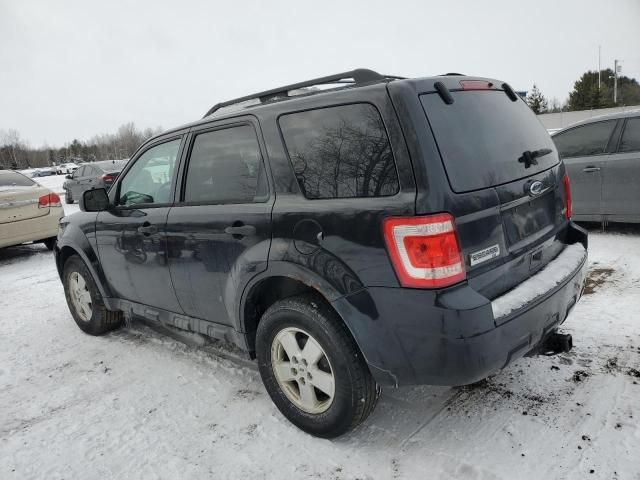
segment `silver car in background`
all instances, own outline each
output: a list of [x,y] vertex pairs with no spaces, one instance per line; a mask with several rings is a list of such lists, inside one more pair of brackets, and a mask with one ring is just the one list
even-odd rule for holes
[[571,183],[573,219],[579,221],[615,222],[640,223],[640,110],[631,110],[625,112],[599,116],[574,124],[555,133],[552,137],[565,164]]
[[70,175],[67,175],[67,179],[63,185],[65,192],[65,200],[67,204],[71,204],[80,199],[84,191],[99,188],[109,189],[119,174],[126,164],[126,161],[120,160],[109,160],[83,164]]

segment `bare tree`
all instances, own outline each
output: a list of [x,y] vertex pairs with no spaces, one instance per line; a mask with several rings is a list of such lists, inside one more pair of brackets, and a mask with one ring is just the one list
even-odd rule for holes
[[57,149],[44,145],[37,149],[30,148],[26,141],[22,139],[18,131],[14,129],[0,130],[0,168],[12,168],[16,169],[49,166],[55,163],[62,163],[70,161],[91,161],[129,158],[145,140],[163,131],[160,127],[138,130],[133,121],[120,126],[116,133],[111,133],[96,135],[84,142],[76,139]]

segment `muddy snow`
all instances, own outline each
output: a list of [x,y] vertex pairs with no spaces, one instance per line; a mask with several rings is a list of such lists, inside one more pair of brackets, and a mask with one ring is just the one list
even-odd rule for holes
[[88,337],[77,328],[69,314],[51,254],[41,244],[0,249],[0,479],[62,478],[276,478],[280,479],[505,478],[640,478],[640,229],[622,232],[590,232],[591,287],[565,323],[564,330],[573,335],[575,348],[561,356],[522,359],[483,382],[463,388],[418,387],[384,391],[376,411],[363,425],[345,437],[332,441],[313,438],[292,427],[270,402],[253,363],[220,357],[207,348],[191,347],[136,322],[105,337]]

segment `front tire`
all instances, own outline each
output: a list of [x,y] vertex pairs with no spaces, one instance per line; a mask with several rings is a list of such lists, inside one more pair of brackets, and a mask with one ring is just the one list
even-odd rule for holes
[[74,202],[72,195],[70,190],[65,190],[65,200],[66,204],[73,204]]
[[71,255],[64,264],[63,279],[64,290],[68,306],[75,321],[79,328],[90,335],[101,335],[117,328],[123,323],[123,312],[108,310],[104,304],[102,297],[92,276],[82,259],[77,255]]
[[278,301],[265,312],[258,326],[256,341],[256,352],[261,376],[266,389],[276,406],[285,417],[300,429],[315,436],[329,438],[340,436],[363,422],[374,409],[379,395],[379,390],[356,343],[342,321],[328,305],[316,296],[306,294]]

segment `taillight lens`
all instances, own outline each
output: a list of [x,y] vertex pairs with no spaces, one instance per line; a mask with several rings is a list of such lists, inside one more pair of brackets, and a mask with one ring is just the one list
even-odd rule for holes
[[449,214],[438,214],[430,216],[408,217],[388,217],[383,222],[383,228],[386,245],[394,268],[402,286],[421,288],[439,288],[448,286],[464,280],[466,276],[463,258],[457,236],[453,217]]
[[572,202],[571,193],[570,180],[567,174],[563,177],[564,195],[566,211],[566,218],[569,219],[572,217]]
[[62,206],[60,198],[57,194],[51,193],[40,197],[39,196],[38,205],[39,208],[60,207]]
[[110,174],[106,174],[101,177],[104,182],[107,183],[113,183],[116,177],[116,175]]

